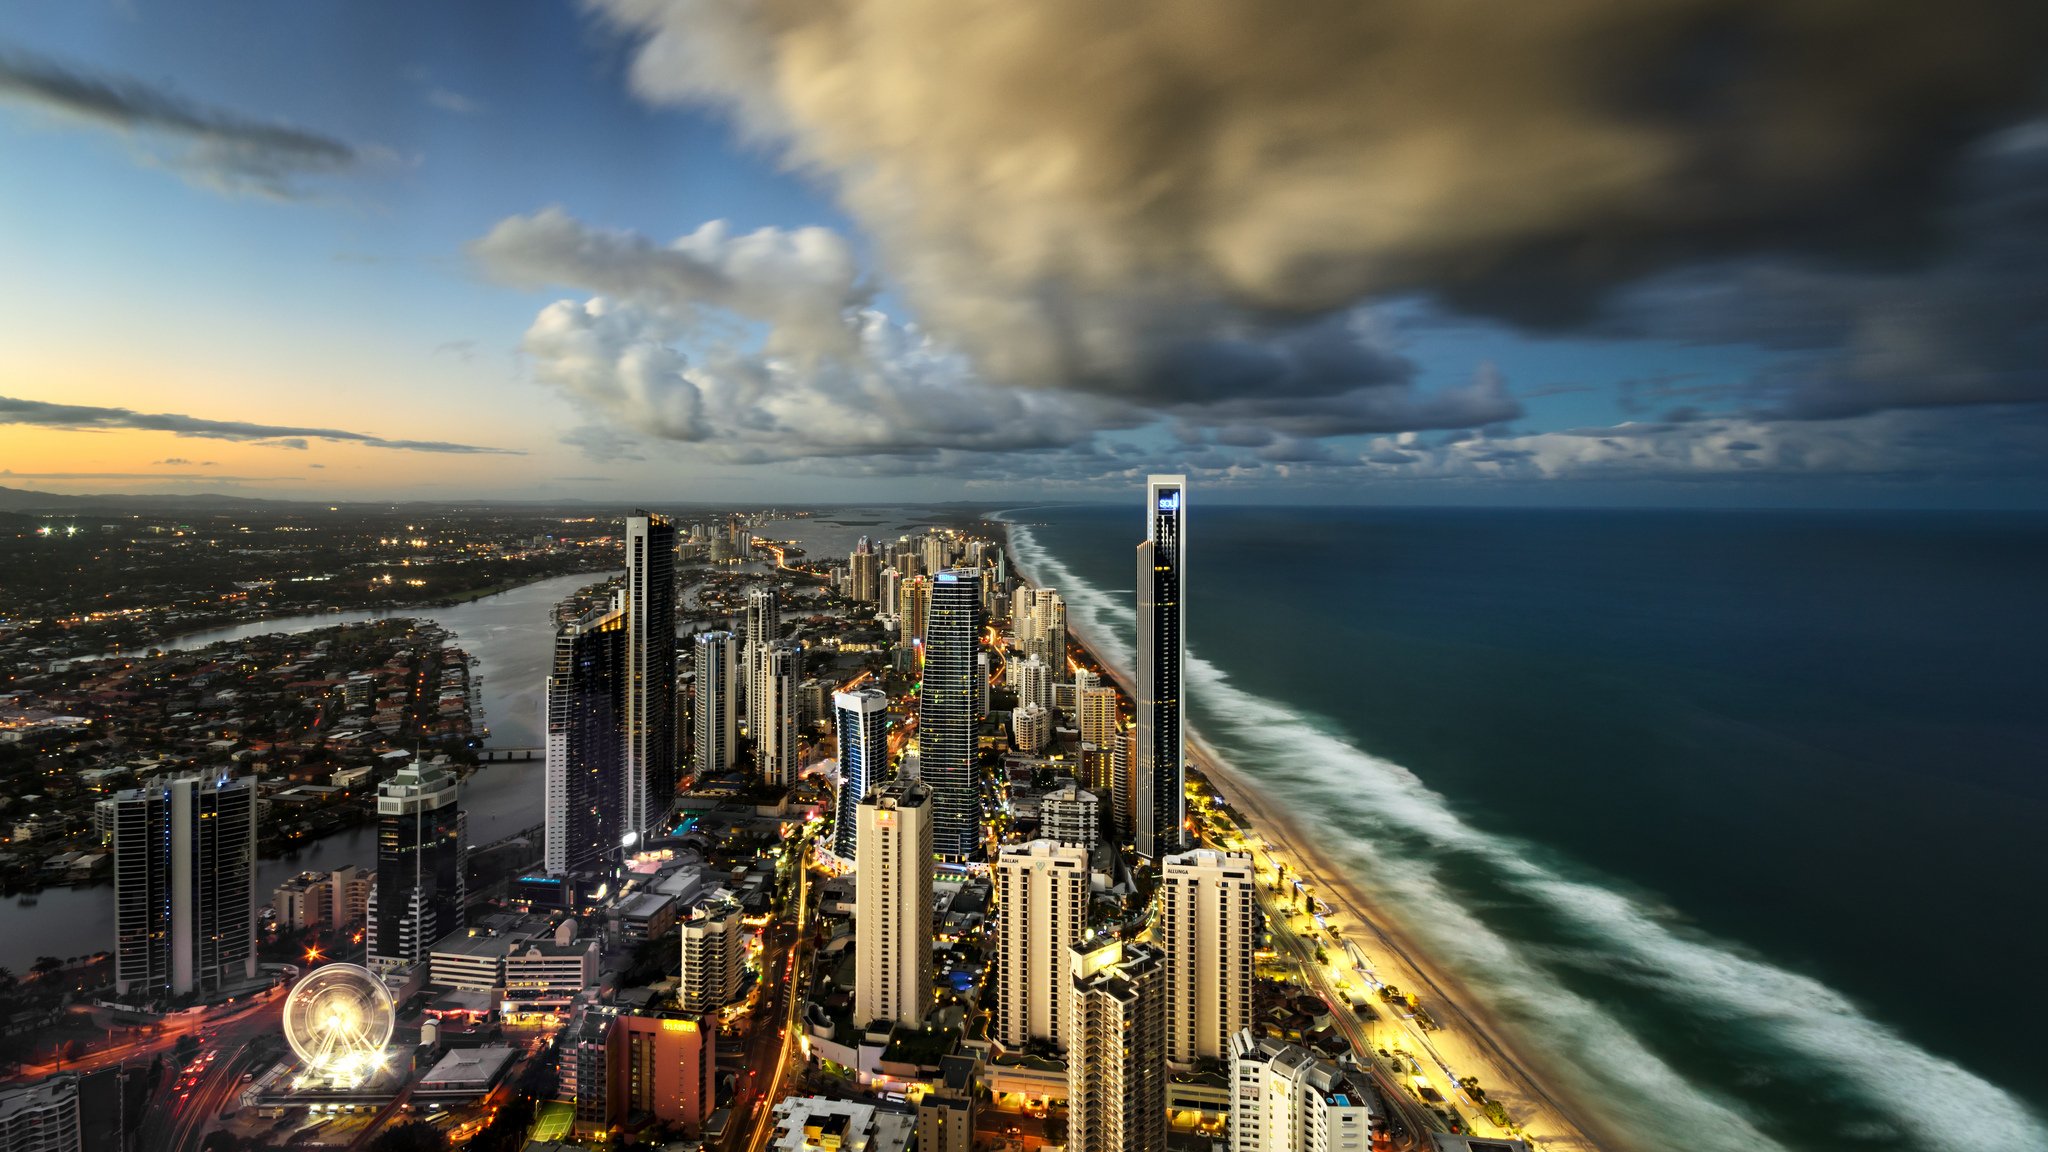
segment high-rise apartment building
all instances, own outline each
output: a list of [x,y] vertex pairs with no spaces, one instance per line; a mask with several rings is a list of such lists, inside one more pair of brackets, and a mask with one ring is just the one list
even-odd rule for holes
[[861,1028],[881,1019],[913,1027],[921,1027],[932,1004],[934,924],[933,791],[917,780],[897,780],[872,787],[857,809],[855,944],[855,1024]]
[[666,831],[677,785],[678,734],[676,722],[677,642],[675,623],[675,527],[668,518],[639,510],[626,519],[626,628],[625,755],[622,835],[632,831],[644,836]]
[[1069,993],[1069,948],[1081,940],[1090,899],[1088,854],[1085,850],[1042,839],[1023,844],[1002,846],[996,859],[994,876],[999,934],[997,968],[998,1000],[991,1034],[1006,1048],[1019,1051],[1034,1042],[1063,1043],[1063,1004]]
[[733,632],[718,630],[697,634],[693,641],[695,696],[693,715],[693,769],[701,775],[723,772],[733,767],[737,757],[737,699],[740,679],[737,646]]
[[1234,1152],[1362,1152],[1372,1149],[1375,1126],[1384,1124],[1377,1092],[1363,1075],[1329,1062],[1300,1047],[1270,1038],[1255,1038],[1248,1029],[1233,1034],[1228,1045],[1231,1068],[1230,1150]]
[[881,557],[874,552],[856,550],[849,558],[850,598],[863,603],[872,603],[878,600],[880,587]]
[[1247,854],[1198,849],[1164,858],[1160,878],[1157,935],[1166,963],[1167,1045],[1169,1059],[1181,1064],[1228,1057],[1230,1037],[1252,1023],[1256,908],[1255,880],[1251,858]]
[[1072,1152],[1164,1152],[1166,1145],[1166,1072],[1164,1046],[1163,967],[1159,951],[1141,943],[1112,941],[1092,946],[1078,946],[1071,950],[1071,983],[1065,1017],[1068,1076],[1068,1149]]
[[1054,669],[1038,655],[1029,655],[1020,660],[1013,661],[1007,670],[1010,685],[1016,693],[1019,707],[1034,704],[1050,711],[1054,706]]
[[780,606],[777,591],[767,586],[756,586],[748,590],[744,625],[741,637],[741,653],[744,666],[745,723],[748,734],[757,741],[765,721],[761,706],[765,697],[768,653],[780,630]]
[[798,752],[799,710],[798,685],[802,670],[802,649],[791,641],[776,641],[770,644],[763,660],[758,709],[759,727],[754,734],[756,758],[762,780],[773,786],[786,787],[795,782],[800,766]]
[[613,1125],[651,1119],[680,1126],[697,1135],[716,1106],[715,1032],[703,1020],[683,1012],[622,1012],[613,1018],[607,1033],[604,1081],[607,1118]]
[[934,576],[919,693],[918,732],[922,777],[933,790],[936,848],[948,860],[966,860],[981,844],[981,805],[975,768],[977,684],[977,658],[983,625],[978,592],[978,577],[970,570],[945,570]]
[[742,910],[737,903],[721,896],[700,903],[680,922],[681,954],[680,977],[676,995],[679,1008],[688,1013],[714,1012],[737,998],[744,975],[746,949]]
[[113,798],[117,993],[148,998],[211,992],[256,975],[256,792],[253,779],[195,774],[152,779],[140,788],[122,791]]
[[1037,657],[1053,670],[1055,679],[1063,679],[1066,670],[1067,648],[1066,608],[1057,591],[1049,588],[1031,589],[1024,606],[1018,609],[1018,640],[1025,653]]
[[378,789],[378,868],[368,916],[367,951],[372,967],[406,966],[426,958],[436,940],[463,927],[466,901],[466,822],[459,805],[458,778],[449,770],[436,764],[422,767],[416,762],[400,770]]
[[903,580],[903,574],[893,566],[882,568],[879,579],[878,612],[883,615],[898,616],[900,612],[900,591]]
[[833,854],[850,861],[855,858],[858,833],[858,807],[870,789],[888,777],[887,696],[882,689],[870,688],[833,694],[838,776],[834,806]]
[[1152,475],[1147,482],[1147,539],[1137,549],[1137,634],[1134,702],[1137,737],[1133,775],[1136,792],[1136,850],[1152,862],[1179,851],[1183,843],[1185,754],[1181,699],[1184,677],[1186,482],[1182,475]]
[[934,574],[941,572],[950,566],[952,554],[952,541],[944,535],[934,532],[924,538],[921,548],[922,563],[926,572]]
[[933,588],[930,578],[920,576],[904,579],[899,589],[900,610],[899,643],[906,648],[915,647],[925,640]]
[[551,669],[546,685],[547,728],[545,754],[545,867],[551,876],[602,871],[614,853],[624,829],[625,771],[626,614],[623,597],[610,608],[561,626],[556,633]]
[[65,1072],[36,1081],[11,1084],[0,1088],[0,1148],[8,1152],[84,1152],[78,1074]]
[[1040,798],[1041,833],[1043,837],[1064,845],[1090,850],[1099,840],[1099,800],[1092,792],[1071,783]]
[[1026,754],[1035,755],[1046,749],[1050,743],[1053,729],[1051,712],[1045,707],[1037,703],[1028,703],[1013,710],[1011,724],[1014,742],[1017,749]]
[[1119,701],[1116,689],[1106,686],[1091,686],[1077,689],[1076,711],[1080,737],[1083,744],[1092,744],[1099,748],[1108,749],[1113,747],[1120,727]]

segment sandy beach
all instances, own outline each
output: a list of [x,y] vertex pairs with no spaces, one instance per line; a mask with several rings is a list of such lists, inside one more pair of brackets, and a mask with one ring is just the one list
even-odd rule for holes
[[[1489,1098],[1504,1107],[1521,1140],[1549,1152],[1631,1152],[1639,1146],[1595,1124],[1586,1108],[1566,1095],[1524,1051],[1516,1051],[1486,1007],[1419,949],[1410,933],[1371,900],[1362,884],[1331,863],[1310,832],[1282,813],[1240,772],[1208,745],[1190,723],[1188,730],[1190,760],[1218,794],[1248,820],[1247,837],[1272,846],[1253,855],[1263,874],[1281,862],[1330,908],[1323,923],[1365,952],[1374,978],[1420,997],[1420,1005],[1440,1026],[1427,1031],[1385,1009],[1374,1019],[1354,1022],[1368,1047],[1411,1052],[1422,1066],[1420,1074],[1476,1125],[1475,1135],[1510,1135],[1488,1121],[1455,1081],[1475,1076]],[[1334,985],[1353,971],[1347,952],[1333,944],[1315,990],[1342,1006]],[[1107,658],[1069,617],[1068,638],[1123,686],[1132,682],[1132,671]],[[1349,1011],[1337,1014],[1352,1028]]]

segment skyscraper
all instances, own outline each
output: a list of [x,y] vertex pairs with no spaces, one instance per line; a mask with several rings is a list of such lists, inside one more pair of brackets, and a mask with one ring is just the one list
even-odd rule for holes
[[602,870],[623,832],[625,742],[626,614],[622,600],[607,611],[597,612],[557,629],[552,666],[546,687],[547,731],[545,778],[545,866],[551,876]]
[[1184,778],[1185,757],[1181,697],[1184,669],[1185,477],[1153,474],[1147,483],[1147,538],[1137,548],[1137,662],[1134,706],[1137,734],[1133,774],[1136,794],[1136,849],[1143,858],[1156,861],[1181,849],[1185,809]]
[[693,769],[702,776],[731,769],[737,758],[737,726],[736,715],[739,674],[735,637],[730,631],[717,630],[698,634],[693,641],[695,684]]
[[914,647],[923,642],[926,635],[928,616],[932,600],[932,583],[929,577],[912,577],[901,582],[898,592],[900,610],[899,643],[906,648]]
[[874,602],[878,600],[880,585],[881,558],[877,553],[857,549],[849,558],[849,578],[851,585],[850,598],[862,602]]
[[1105,749],[1111,748],[1116,740],[1120,721],[1117,691],[1111,686],[1091,686],[1077,689],[1076,709],[1081,742]]
[[400,770],[378,789],[378,867],[368,918],[367,949],[370,964],[381,968],[412,964],[426,957],[435,941],[464,926],[466,843],[464,817],[459,806],[457,777],[443,766],[420,767],[416,762]]
[[1050,665],[1037,655],[1031,655],[1011,663],[1008,670],[1009,686],[1015,690],[1019,707],[1034,704],[1050,711],[1054,705],[1054,673]]
[[1028,607],[1028,613],[1022,607],[1018,611],[1018,637],[1020,645],[1027,655],[1039,657],[1053,672],[1055,679],[1064,679],[1066,667],[1066,611],[1064,603],[1056,590],[1048,588],[1031,589],[1028,598],[1019,597]]
[[255,902],[256,810],[254,780],[193,774],[159,778],[113,797],[116,918],[116,989],[119,994],[139,993],[149,997],[217,991],[232,982],[256,976]]
[[647,835],[666,830],[677,781],[678,734],[676,729],[675,528],[668,518],[640,510],[626,519],[626,613],[627,653],[625,786],[622,831]]
[[1166,1147],[1166,1082],[1162,962],[1157,950],[1141,943],[1111,941],[1093,946],[1077,946],[1071,950],[1071,988],[1065,1017],[1068,1072],[1068,1152],[1163,1152]]
[[756,586],[748,590],[744,625],[741,640],[745,677],[743,692],[746,702],[745,721],[748,735],[758,741],[765,722],[761,707],[766,691],[765,682],[769,647],[780,634],[779,596],[774,588],[765,586]]
[[756,759],[763,782],[778,787],[786,787],[794,782],[798,773],[798,703],[797,686],[801,673],[801,648],[789,641],[774,641],[769,646],[762,662],[761,697],[758,712],[760,725],[755,734]]
[[935,815],[935,841],[940,855],[951,860],[965,860],[975,851],[981,839],[980,798],[975,772],[976,724],[976,658],[982,630],[978,577],[970,570],[945,570],[933,577],[919,696],[919,752],[923,778],[933,789]]
[[834,807],[834,854],[849,861],[855,858],[858,835],[857,809],[870,788],[887,778],[888,743],[887,736],[887,694],[880,689],[871,688],[833,694],[839,775]]
[[1157,934],[1166,959],[1167,1057],[1179,1064],[1228,1057],[1231,1036],[1251,1025],[1253,1017],[1255,895],[1252,862],[1248,855],[1197,849],[1163,859]]
[[1081,940],[1090,898],[1088,852],[1043,838],[1025,844],[1005,845],[999,850],[994,869],[999,934],[997,978],[998,1002],[991,1030],[994,1038],[1010,1050],[1020,1050],[1034,1041],[1065,1043],[1063,1005],[1069,990],[1069,949]]
[[872,788],[857,808],[858,842],[855,866],[856,890],[855,933],[855,1025],[861,1027],[882,1019],[913,1027],[921,1026],[932,1003],[934,925],[932,791],[917,780],[896,780]]

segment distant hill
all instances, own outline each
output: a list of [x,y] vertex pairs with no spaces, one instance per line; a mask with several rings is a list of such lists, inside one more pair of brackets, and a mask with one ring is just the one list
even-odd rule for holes
[[221,511],[267,507],[290,507],[304,502],[243,497],[217,493],[125,494],[67,495],[0,486],[0,511],[62,513],[156,510]]

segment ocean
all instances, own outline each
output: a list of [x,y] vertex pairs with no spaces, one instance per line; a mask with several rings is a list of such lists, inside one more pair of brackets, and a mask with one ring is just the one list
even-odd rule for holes
[[[1758,1151],[2048,1150],[2048,1004],[2041,837],[2048,820],[2048,517],[2021,514],[1266,508],[1202,506],[1198,491],[1188,527],[1189,715],[1200,735],[1267,793],[1301,813],[1306,831],[1505,1024],[1515,1044],[1643,1149]],[[1071,622],[1115,663],[1129,664],[1135,546],[1144,528],[1133,507],[1030,507],[1007,512],[1017,566],[1066,598]]]

